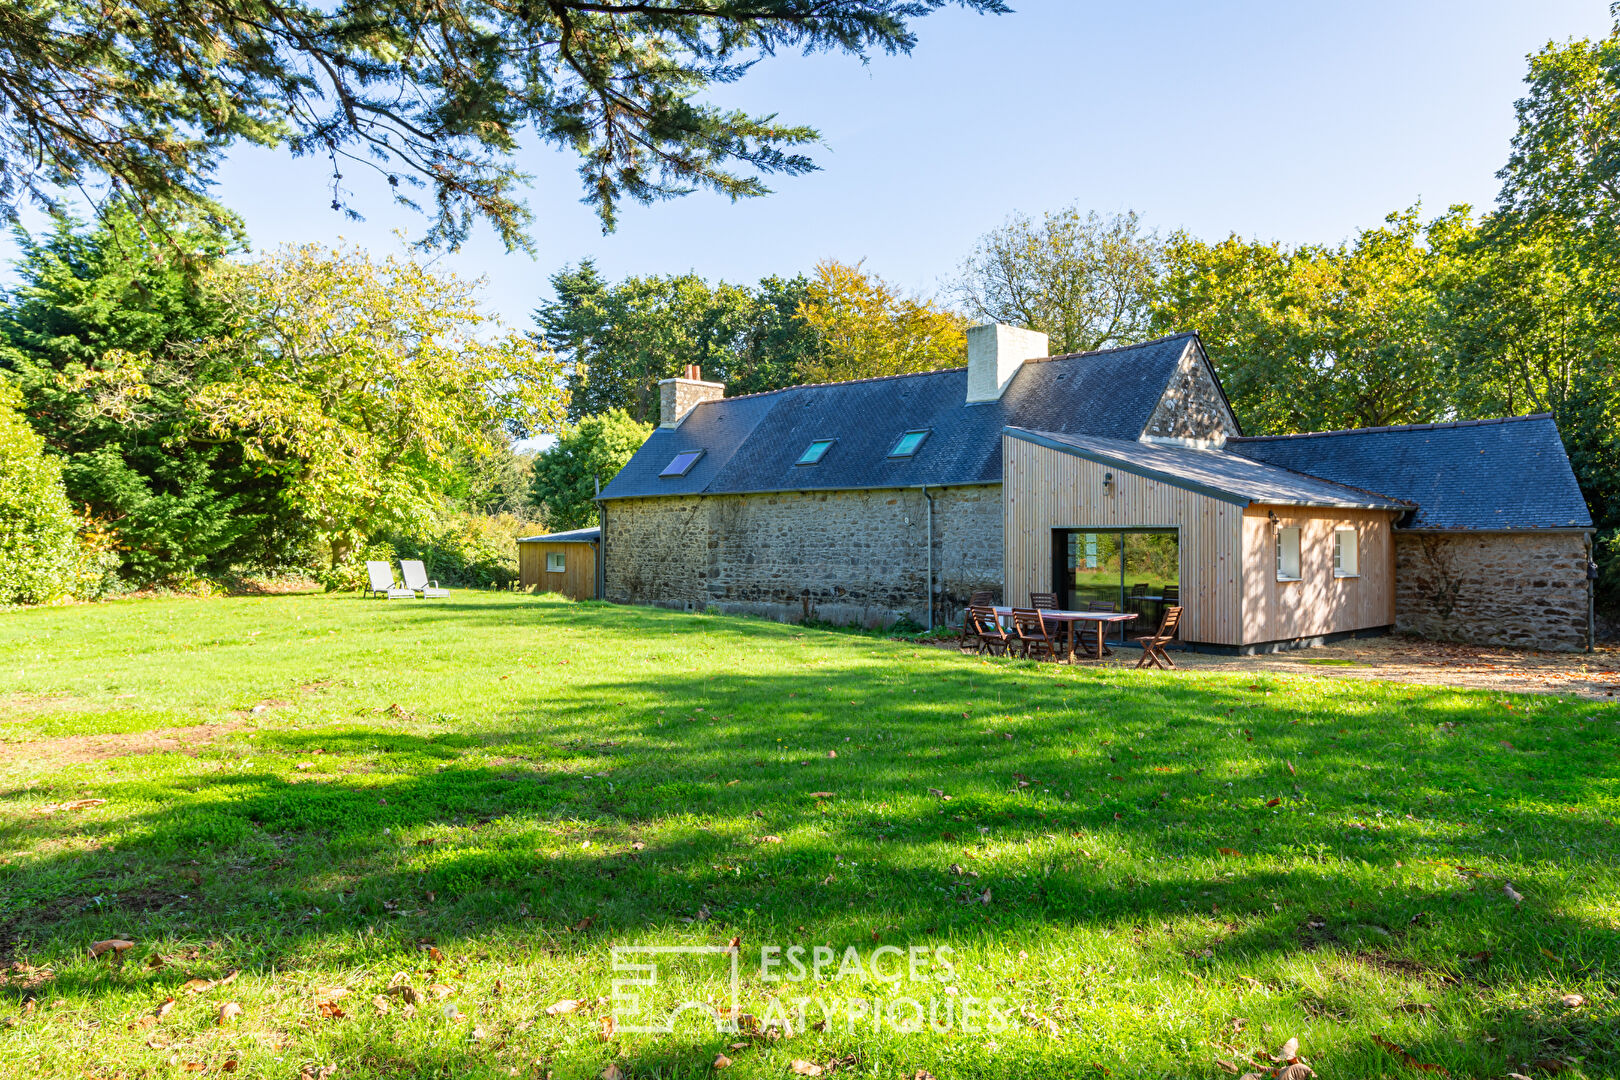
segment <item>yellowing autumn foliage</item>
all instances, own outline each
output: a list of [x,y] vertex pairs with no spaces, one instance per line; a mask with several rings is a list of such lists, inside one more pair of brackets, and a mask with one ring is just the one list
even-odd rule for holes
[[803,382],[827,382],[957,367],[966,363],[965,319],[936,305],[935,301],[908,296],[877,275],[864,272],[862,265],[826,260],[818,264],[806,299],[798,307],[798,316],[817,333],[820,348],[802,363],[799,373]]

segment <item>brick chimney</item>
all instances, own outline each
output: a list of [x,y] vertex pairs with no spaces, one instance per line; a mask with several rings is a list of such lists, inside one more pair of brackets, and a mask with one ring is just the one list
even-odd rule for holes
[[695,406],[703,402],[724,398],[725,383],[703,381],[700,366],[693,364],[688,364],[682,377],[661,380],[658,384],[660,395],[660,426],[667,428],[677,427]]
[[968,361],[967,404],[998,401],[1021,365],[1028,360],[1049,356],[1048,334],[998,323],[987,323],[967,330]]

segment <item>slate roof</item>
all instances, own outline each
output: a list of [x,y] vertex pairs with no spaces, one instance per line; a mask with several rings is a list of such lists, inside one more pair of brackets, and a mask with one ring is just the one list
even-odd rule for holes
[[555,543],[578,542],[599,542],[601,529],[598,527],[587,528],[542,535],[517,538],[517,543],[535,543],[540,542]]
[[1415,513],[1400,524],[1406,528],[1497,530],[1593,527],[1553,418],[1548,414],[1500,419],[1364,429],[1284,436],[1233,438],[1226,442],[1228,452],[1417,504]]
[[[600,494],[603,500],[674,495],[992,484],[1001,482],[1001,433],[1006,426],[1134,441],[1141,433],[1195,334],[1183,333],[1132,346],[1025,362],[998,402],[966,405],[967,368],[800,387],[700,403],[676,429],[659,428]],[[706,453],[685,477],[661,479],[657,474],[680,452],[702,448]],[[901,434],[921,428],[931,432],[913,457],[893,460],[887,456]],[[837,440],[818,465],[794,464],[813,440]]]
[[1304,506],[1404,510],[1410,505],[1356,488],[1345,486],[1216,449],[1199,449],[1170,445],[1026,430],[1009,426],[1006,435],[1036,443],[1240,505],[1254,503]]

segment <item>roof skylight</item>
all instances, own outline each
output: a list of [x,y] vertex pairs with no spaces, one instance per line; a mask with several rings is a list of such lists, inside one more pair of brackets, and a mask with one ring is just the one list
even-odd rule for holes
[[929,430],[915,430],[904,433],[895,444],[888,456],[894,458],[913,456],[928,436]]
[[705,452],[704,448],[695,450],[684,451],[676,455],[664,469],[659,474],[660,478],[668,478],[683,477],[688,474]]
[[810,443],[796,463],[798,465],[813,465],[819,463],[832,446],[835,440],[831,439],[818,439]]

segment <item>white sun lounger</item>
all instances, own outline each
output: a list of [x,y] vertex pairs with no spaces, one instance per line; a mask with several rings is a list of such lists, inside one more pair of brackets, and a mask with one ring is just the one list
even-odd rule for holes
[[410,589],[401,587],[395,582],[392,569],[387,562],[367,560],[366,564],[369,580],[368,596],[385,595],[389,599],[403,598],[414,599],[416,594]]
[[439,587],[436,579],[430,582],[427,577],[424,564],[421,560],[401,560],[400,566],[406,588],[414,593],[419,593],[425,598],[444,598],[450,595],[448,590]]

